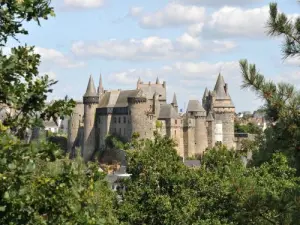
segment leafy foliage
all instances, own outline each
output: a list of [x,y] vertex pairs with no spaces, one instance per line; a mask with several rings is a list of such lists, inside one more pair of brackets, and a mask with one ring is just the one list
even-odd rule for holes
[[[52,92],[51,88],[57,81],[51,80],[47,75],[43,76],[39,76],[38,67],[40,63],[40,55],[34,53],[34,48],[26,45],[22,47],[11,48],[11,55],[5,55],[0,48],[0,107],[9,108],[11,113],[7,114],[7,118],[4,120],[3,124],[9,127],[19,137],[24,138],[25,134],[26,128],[30,128],[40,125],[39,119],[53,119],[55,122],[59,116],[70,115],[75,104],[73,100],[68,99],[56,101],[49,105],[46,104],[47,94]],[[27,30],[23,28],[23,21],[27,21],[36,20],[40,25],[39,18],[47,19],[49,15],[54,15],[53,8],[49,6],[51,1],[41,0],[24,0],[19,1],[15,0],[5,0],[0,2],[0,46],[5,46],[9,37],[15,38],[19,34],[28,34]]]
[[286,14],[278,12],[278,8],[277,3],[271,3],[269,7],[269,19],[267,24],[268,30],[268,34],[272,36],[283,36],[285,39],[282,50],[283,52],[284,58],[286,58],[292,56],[299,56],[300,50],[300,17],[298,16],[294,18],[289,18]]
[[72,161],[64,157],[60,154],[61,150],[54,145],[50,143],[45,142],[33,144],[26,144],[8,135],[2,134],[0,140],[0,197],[0,224],[117,224],[113,214],[114,195],[110,190],[107,184],[103,180],[104,174],[98,171],[98,166],[94,164],[85,165],[81,158]]
[[241,160],[241,155],[237,152],[227,150],[223,144],[207,151],[202,158],[201,167],[192,169],[185,166],[176,153],[173,141],[165,137],[163,138],[157,135],[153,141],[148,141],[143,149],[128,151],[128,172],[132,174],[131,179],[123,182],[126,188],[126,192],[119,192],[123,199],[119,204],[118,214],[121,224],[263,224],[298,224],[299,196],[299,178],[295,176],[295,169],[289,168],[287,158],[281,154],[274,155],[270,161],[263,164],[259,167],[253,167],[247,168]]

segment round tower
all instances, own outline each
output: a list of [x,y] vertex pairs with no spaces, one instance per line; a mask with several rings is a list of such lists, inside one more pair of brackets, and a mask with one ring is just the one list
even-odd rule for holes
[[95,125],[96,109],[99,102],[99,96],[97,92],[96,91],[94,83],[92,76],[90,76],[90,77],[87,89],[85,95],[83,96],[84,112],[84,133],[83,148],[83,152],[82,150],[84,160],[86,161],[90,160],[95,150],[96,141],[95,138]]
[[208,138],[206,124],[206,112],[200,104],[199,102],[199,109],[196,113],[195,111],[195,154],[198,155],[202,155],[208,146]]
[[147,138],[151,139],[153,136],[153,111],[150,106],[151,104],[143,94],[141,90],[138,95],[133,97],[129,97],[128,99],[129,107],[129,113],[131,120],[131,135],[135,133],[138,133],[140,138],[146,139]]
[[79,132],[81,125],[82,120],[84,113],[84,106],[82,102],[76,102],[76,105],[74,110],[68,122],[68,152],[73,154],[75,147],[79,147],[81,143],[80,142]]
[[209,148],[213,148],[215,145],[215,123],[211,109],[208,113],[208,115],[206,119],[207,123],[208,142],[208,146]]

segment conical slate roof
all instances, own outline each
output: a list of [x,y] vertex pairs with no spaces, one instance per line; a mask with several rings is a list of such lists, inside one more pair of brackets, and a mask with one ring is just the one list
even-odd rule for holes
[[216,94],[216,99],[226,99],[230,98],[229,95],[226,94],[225,89],[225,84],[223,76],[220,74],[219,74],[214,90]]
[[213,115],[211,110],[210,110],[207,116],[207,121],[214,121]]
[[178,106],[176,94],[174,92],[172,103],[174,106]]
[[204,92],[203,99],[207,99],[206,98],[208,95],[208,91],[207,87],[206,87]]
[[203,112],[203,111],[205,112],[204,108],[202,106],[198,100],[190,100],[188,104],[187,111],[188,112]]
[[159,78],[157,76],[156,83],[157,84],[159,84]]
[[103,90],[102,75],[103,74],[100,74],[99,85],[98,89],[98,93],[101,93]]
[[85,92],[84,97],[90,97],[97,96],[97,94],[94,83],[92,76],[90,76],[88,84],[86,91],[86,94]]

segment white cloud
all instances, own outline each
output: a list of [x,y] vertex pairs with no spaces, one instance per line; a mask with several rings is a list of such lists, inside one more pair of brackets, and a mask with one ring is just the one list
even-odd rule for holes
[[57,77],[56,73],[55,73],[52,71],[47,71],[49,72],[45,72],[39,73],[43,76],[48,75],[49,79],[56,80]]
[[135,17],[142,15],[143,9],[143,7],[131,7],[130,12],[129,10],[129,15]]
[[[269,18],[269,6],[265,6],[258,8],[246,9],[239,7],[224,6],[220,9],[214,12],[210,17],[204,27],[202,31],[204,35],[228,37],[245,37],[256,38],[267,37],[267,22]],[[294,20],[299,15],[295,14],[288,14],[288,19]]]
[[225,0],[227,1],[221,0],[181,0],[181,2],[185,3],[194,4],[198,4],[211,6],[215,6],[217,7],[225,5],[229,5],[240,6],[247,5],[255,3],[263,2],[263,0]]
[[284,60],[284,64],[295,66],[299,66],[300,64],[300,58],[298,57],[288,57],[288,58]]
[[[216,45],[215,49],[212,50],[215,52],[224,52],[237,47],[237,44],[236,43],[232,41],[218,40],[213,40],[213,43]],[[218,46],[220,47],[217,47]]]
[[181,25],[193,24],[203,22],[205,19],[205,9],[204,7],[192,6],[183,5],[176,3],[169,3],[162,9],[152,13],[145,14],[139,18],[139,22],[142,27],[147,28],[156,28],[169,27]]
[[[200,99],[201,101],[205,87],[207,87],[211,90],[213,90],[218,74],[221,72],[229,87],[229,92],[238,111],[245,110],[255,110],[261,103],[250,90],[241,90],[240,87],[242,83],[242,78],[241,76],[238,62],[232,61],[230,62],[219,62],[215,63],[205,62],[177,62],[173,64],[164,66],[158,69],[133,69],[125,71],[120,71],[109,75],[109,82],[112,82],[118,86],[133,89],[136,87],[136,82],[140,76],[144,83],[155,82],[156,77],[159,76],[161,83],[164,79],[167,83],[167,87],[168,101],[171,101],[173,93],[176,92],[179,102],[180,108],[184,108],[184,103],[187,103],[189,99]],[[249,105],[249,102],[256,102],[256,105]],[[243,95],[243,98],[239,97]]]
[[220,48],[223,51],[233,49],[235,45],[230,45],[226,42],[207,41],[203,43],[200,39],[193,37],[188,34],[184,34],[173,41],[169,39],[153,36],[141,39],[133,39],[120,41],[113,39],[108,41],[90,42],[85,42],[81,41],[73,43],[72,47],[72,51],[75,55],[82,56],[89,56],[98,57],[111,60],[144,60],[167,59],[173,59],[180,58],[178,59],[191,58],[198,58],[200,53],[207,51],[216,51],[220,52]]
[[211,19],[205,27],[205,31],[209,31],[210,33],[215,34],[227,36],[238,36],[255,37],[264,35],[266,30],[265,26],[269,15],[269,7],[265,6],[260,8],[248,9],[244,9],[236,7],[231,7],[225,6],[211,15]]
[[198,24],[193,24],[188,27],[188,29],[187,33],[192,36],[197,37],[200,35],[203,29],[204,23],[196,23]]
[[105,0],[64,0],[64,4],[68,7],[73,8],[97,8],[103,6]]
[[57,50],[53,49],[49,49],[40,47],[35,47],[35,51],[36,53],[41,55],[41,59],[43,63],[48,63],[46,62],[54,63],[62,67],[67,68],[72,68],[81,67],[85,65],[84,62],[77,62],[73,60],[69,57],[65,55],[61,52]]

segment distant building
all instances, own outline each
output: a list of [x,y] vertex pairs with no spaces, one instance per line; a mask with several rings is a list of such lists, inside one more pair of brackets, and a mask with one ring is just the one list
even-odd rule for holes
[[161,83],[157,77],[156,83],[143,83],[139,78],[135,89],[129,90],[104,90],[101,76],[97,91],[92,76],[89,80],[87,90],[83,97],[83,102],[78,102],[72,116],[69,121],[68,132],[68,147],[69,151],[73,151],[75,147],[81,146],[83,157],[87,160],[91,159],[94,151],[103,149],[105,143],[105,139],[108,134],[114,134],[120,136],[129,141],[134,133],[138,133],[140,138],[153,138],[153,132],[157,131],[164,135],[174,139],[177,143],[177,151],[180,156],[184,158],[202,154],[209,147],[213,147],[216,141],[220,141],[230,148],[235,147],[234,124],[235,107],[229,94],[228,86],[224,81],[223,75],[219,75],[215,86],[212,91],[206,89],[203,96],[201,105],[200,100],[189,100],[186,112],[179,114],[179,110],[176,95],[175,93],[171,103],[167,103],[166,91],[167,87],[166,82]]

